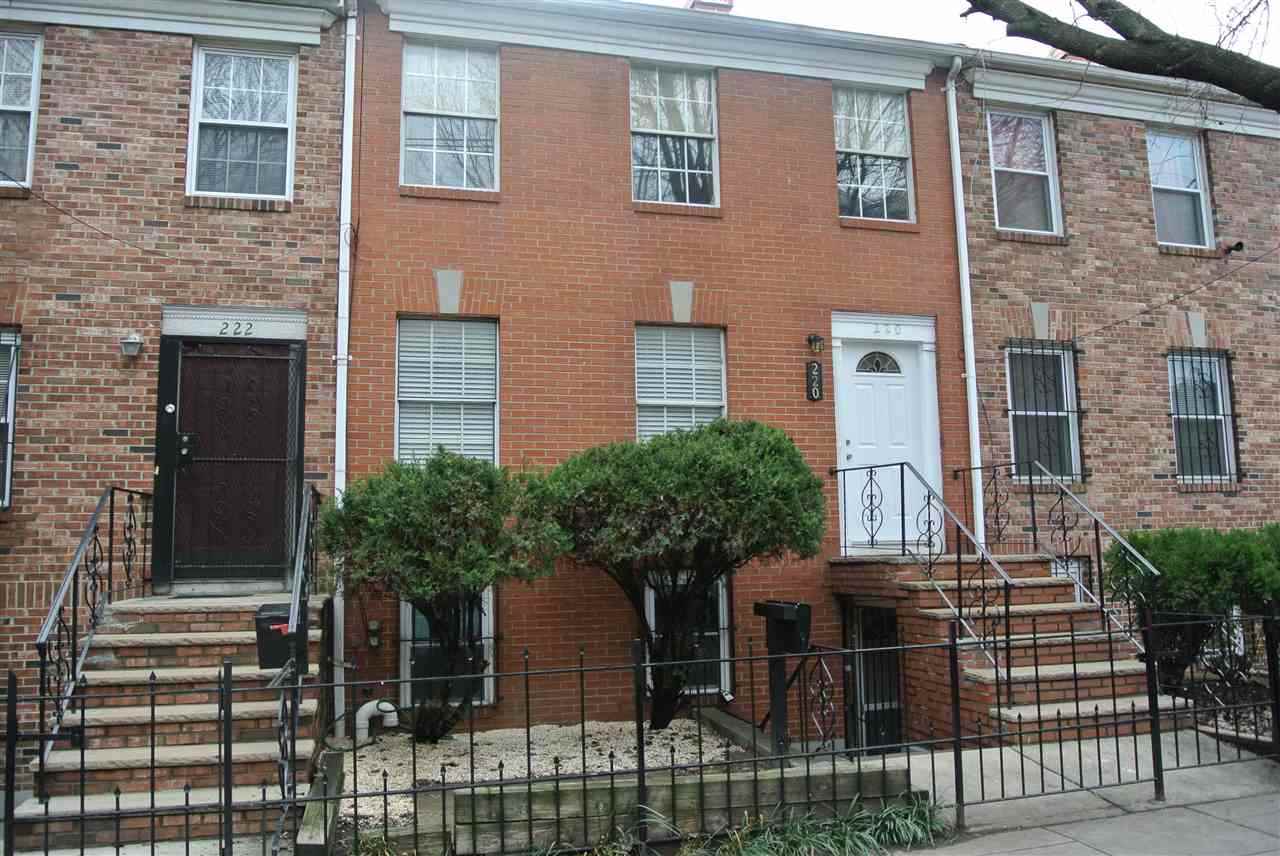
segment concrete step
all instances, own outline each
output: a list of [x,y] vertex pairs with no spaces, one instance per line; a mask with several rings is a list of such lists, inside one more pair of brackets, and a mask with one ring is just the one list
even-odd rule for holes
[[[1103,699],[1080,700],[1078,704],[1075,699],[1039,704],[1028,704],[990,708],[990,714],[993,719],[1010,723],[1046,722],[1055,721],[1060,714],[1064,723],[1076,719],[1078,709],[1080,719],[1092,719],[1096,710],[1099,718],[1113,718],[1118,710],[1121,717],[1133,711],[1141,714],[1149,711],[1149,701],[1146,693]],[[1189,701],[1162,694],[1158,699],[1158,711],[1167,712],[1190,710]]]
[[[174,746],[219,742],[222,738],[222,723],[218,717],[217,703],[189,704],[156,705],[153,723],[150,705],[89,708],[86,717],[86,748],[91,750],[156,746],[163,752]],[[232,740],[238,743],[276,739],[278,726],[278,699],[232,704]],[[314,716],[318,706],[317,699],[304,699],[299,707],[299,716],[305,727]],[[82,714],[78,710],[64,717],[64,728],[76,728],[81,724]]]
[[[154,721],[159,724],[210,722],[219,722],[219,709],[216,703],[207,704],[185,704],[157,705],[154,712]],[[152,712],[150,706],[118,706],[120,707],[91,708],[89,714],[89,727],[106,727],[116,725],[149,725],[152,721]],[[250,719],[276,717],[278,706],[276,700],[233,704],[232,719]],[[300,706],[301,716],[308,717],[314,715],[318,702],[313,699],[303,700]],[[81,718],[79,711],[65,714],[63,721],[64,727],[79,727]]]
[[[256,630],[170,633],[131,632],[96,634],[92,640],[86,666],[99,669],[220,667],[224,659],[229,659],[237,666],[255,666],[258,661]],[[313,660],[318,658],[322,633],[318,628],[307,632]]]
[[[1067,587],[1074,588],[1075,583],[1070,579],[1048,576],[1038,576],[1034,577],[1019,577],[1011,579],[1013,589],[1044,587],[1048,588]],[[904,580],[899,583],[900,587],[909,590],[931,591],[938,587],[946,591],[955,591],[959,584],[954,578],[950,579],[935,578],[935,580]],[[978,586],[987,588],[1002,589],[1004,585],[1004,579],[990,579],[983,580],[965,580],[965,587]]]
[[[104,624],[100,630],[107,633],[120,632],[190,633],[252,631],[254,616],[259,606],[266,604],[289,604],[291,595],[286,592],[219,597],[147,597],[116,601],[109,606]],[[323,597],[316,595],[309,599],[309,610],[312,621],[318,616]]]
[[[154,846],[149,842],[139,842],[110,846],[87,847],[82,850],[78,847],[68,846],[61,849],[37,849],[16,851],[18,856],[220,856],[222,843],[218,837],[192,839],[189,843],[182,841],[157,841]],[[236,836],[232,843],[235,856],[255,856],[264,852],[270,854],[271,844],[270,835],[264,840],[261,835]]]
[[[215,805],[219,803],[220,788],[194,788],[188,792],[184,789],[162,789],[154,792],[154,807],[159,810],[202,805]],[[81,814],[81,797],[77,794],[51,797],[48,802],[48,813],[51,817],[63,814]],[[117,796],[112,793],[85,794],[83,811],[88,814],[117,810]],[[123,811],[152,808],[152,791],[120,793],[118,808]],[[29,798],[15,807],[15,818],[20,822],[44,817],[46,813],[45,804],[34,798]],[[241,786],[232,788],[233,802],[258,802],[262,797],[261,786]],[[278,787],[271,783],[268,788],[267,799],[278,797]]]
[[[1096,614],[1098,610],[1097,605],[1072,602],[1057,603],[1012,604],[1009,611],[1012,617],[1027,617],[1045,615],[1078,614]],[[985,617],[1002,620],[1004,613],[1003,603],[989,606],[980,612],[976,609],[972,612],[975,618]],[[939,620],[949,620],[955,616],[950,608],[919,609],[920,615]],[[966,620],[971,614],[966,610]]]
[[[1003,668],[999,670],[999,681],[1010,680],[1015,683],[1056,681],[1075,677],[1090,678],[1140,674],[1145,675],[1146,668],[1144,663],[1135,659],[1117,660],[1114,664],[1114,670],[1111,662],[1105,660],[1072,664],[1041,665],[1038,670],[1032,666],[1018,666],[1007,671]],[[990,668],[964,668],[964,677],[986,683],[995,683],[997,670]]]
[[[84,750],[83,755],[84,768],[88,770],[150,769],[151,753],[147,746],[106,750]],[[189,767],[219,764],[220,746],[216,744],[196,744],[188,746],[166,747],[165,752],[157,753],[155,760],[156,767]],[[232,759],[234,763],[248,763],[260,761],[276,761],[279,756],[279,745],[272,741],[233,744]],[[50,772],[79,771],[83,754],[77,749],[50,751],[44,769]],[[309,756],[314,741],[299,739],[297,743],[299,757]],[[38,761],[33,759],[28,766],[33,770],[38,770]]]

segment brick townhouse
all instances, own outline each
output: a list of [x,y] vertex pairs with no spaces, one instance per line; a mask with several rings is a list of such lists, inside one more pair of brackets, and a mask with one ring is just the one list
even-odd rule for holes
[[[1276,398],[1280,383],[1274,351],[1280,215],[1273,169],[1280,124],[1273,113],[1218,93],[1193,89],[1185,84],[1059,62],[1025,60],[1016,66],[971,68],[961,94],[959,131],[966,197],[984,464],[1038,459],[1116,527],[1254,526],[1273,521],[1280,492]],[[1013,506],[1025,501],[1025,485],[1013,486]],[[1016,477],[1044,476],[1021,465]]]
[[[35,666],[35,638],[103,491],[112,485],[158,495],[152,509],[143,497],[117,494],[114,527],[102,515],[101,546],[121,537],[125,506],[132,502],[142,530],[129,580],[116,565],[112,597],[157,593],[283,588],[290,551],[288,536],[306,480],[330,484],[334,459],[335,326],[344,51],[341,3],[314,0],[271,3],[212,1],[154,3],[113,14],[101,6],[34,2],[0,7],[0,401],[0,609],[5,667]],[[87,639],[83,602],[78,633]],[[94,588],[105,600],[105,579]]]

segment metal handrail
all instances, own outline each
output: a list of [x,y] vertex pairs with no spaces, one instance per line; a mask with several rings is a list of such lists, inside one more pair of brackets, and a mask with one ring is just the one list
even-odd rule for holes
[[1046,479],[1053,484],[1068,497],[1085,513],[1097,523],[1116,541],[1137,558],[1146,569],[1154,576],[1161,576],[1160,571],[1135,548],[1119,533],[1068,488],[1059,478],[1055,476],[1037,460],[1033,464],[1043,473]]
[[319,494],[313,485],[308,485],[305,498],[300,511],[298,528],[296,532],[288,630],[292,638],[297,631],[303,616],[305,603],[310,593],[311,538],[314,513]]

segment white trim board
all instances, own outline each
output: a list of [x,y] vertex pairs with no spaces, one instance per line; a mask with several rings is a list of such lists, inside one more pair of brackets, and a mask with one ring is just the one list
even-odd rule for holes
[[986,69],[975,69],[972,74],[974,97],[1043,110],[1058,110],[1097,114],[1179,127],[1198,128],[1280,139],[1280,113],[1250,104],[1179,96],[1165,92],[1153,92],[1087,82],[1081,79],[1068,79]]
[[832,312],[832,337],[834,341],[849,339],[869,341],[905,341],[929,344],[936,343],[936,327],[935,318],[928,316],[893,315],[853,312]]
[[667,63],[740,69],[844,81],[893,89],[922,89],[936,62],[929,45],[807,28],[764,24],[749,19],[707,20],[705,14],[616,2],[607,8],[589,3],[546,3],[431,0],[378,0],[378,5],[390,17],[390,30],[419,36],[493,43],[517,44],[611,55]]
[[264,339],[294,341],[305,341],[307,337],[307,317],[304,311],[271,307],[237,306],[164,306],[162,310],[162,334],[168,336],[182,336],[243,339]]
[[330,10],[302,0],[293,5],[271,2],[245,2],[241,0],[201,0],[197,4],[186,0],[0,0],[0,20],[181,34],[194,36],[308,45],[319,45],[321,32],[336,21],[333,9],[341,7],[341,0],[334,0]]

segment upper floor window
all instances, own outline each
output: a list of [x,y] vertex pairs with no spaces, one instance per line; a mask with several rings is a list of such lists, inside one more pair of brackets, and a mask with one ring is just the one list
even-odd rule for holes
[[1018,231],[1057,234],[1061,232],[1061,217],[1051,123],[1047,114],[994,111],[987,114],[996,212],[997,228]]
[[401,184],[494,191],[498,188],[499,103],[498,58],[497,49],[406,43],[403,56]]
[[837,161],[836,166],[840,216],[906,221],[912,219],[910,147],[905,93],[880,93],[836,86],[833,98]]
[[0,184],[31,186],[32,168],[40,76],[40,40],[37,36],[0,35]]
[[200,47],[196,50],[189,163],[195,163],[194,171],[188,169],[188,192],[195,194],[281,198],[292,196],[297,56]]
[[1198,135],[1153,129],[1147,129],[1147,150],[1158,239],[1159,243],[1203,247],[1211,244],[1211,210],[1207,190],[1208,184],[1201,141]]
[[1236,480],[1236,457],[1230,375],[1227,354],[1223,351],[1203,349],[1179,349],[1168,354],[1168,364],[1172,421],[1176,452],[1177,476],[1184,482],[1203,484],[1231,483]]
[[632,65],[630,79],[630,109],[632,137],[633,199],[637,201],[709,206],[718,205],[717,179],[718,162],[715,80],[712,71]]
[[497,323],[490,321],[467,321],[404,319],[399,322],[397,380],[397,458],[405,461],[432,455],[440,448],[470,457],[496,462],[498,371]]
[[1006,350],[1008,399],[1008,411],[1016,475],[1031,478],[1043,475],[1035,465],[1037,461],[1052,475],[1074,481],[1081,472],[1075,362],[1075,353],[1070,343],[1034,340],[1014,340]]
[[717,329],[702,328],[642,326],[636,328],[636,356],[637,438],[643,440],[672,431],[692,428],[725,417],[725,378],[723,332]]
[[11,495],[14,433],[13,429],[16,403],[18,359],[20,347],[20,333],[14,329],[0,330],[0,509],[11,508]]

